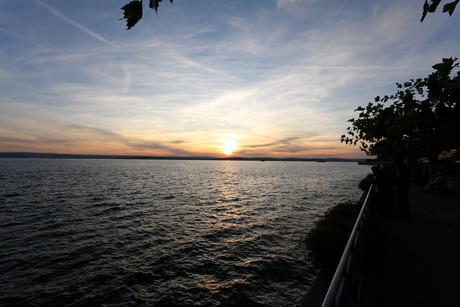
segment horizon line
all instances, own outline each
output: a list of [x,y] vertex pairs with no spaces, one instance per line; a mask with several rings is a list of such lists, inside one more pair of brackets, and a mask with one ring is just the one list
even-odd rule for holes
[[0,158],[32,158],[36,157],[47,158],[80,158],[121,159],[156,159],[185,160],[261,160],[284,161],[330,161],[334,160],[349,161],[363,161],[371,158],[352,158],[330,157],[325,158],[317,157],[310,158],[304,157],[281,157],[261,156],[255,157],[233,156],[206,156],[208,155],[200,156],[184,156],[164,155],[166,156],[158,155],[131,155],[127,154],[123,155],[117,154],[86,154],[64,153],[38,152],[0,152]]

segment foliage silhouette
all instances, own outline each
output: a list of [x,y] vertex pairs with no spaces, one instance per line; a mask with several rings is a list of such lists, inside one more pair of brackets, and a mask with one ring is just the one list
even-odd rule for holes
[[[127,31],[133,27],[142,19],[143,13],[143,5],[142,0],[131,0],[128,4],[124,5],[121,9],[123,10],[123,17],[120,19],[125,19],[127,23]],[[159,3],[163,0],[149,0],[149,7],[157,12],[159,7]],[[170,0],[171,4],[174,0]]]
[[307,235],[305,241],[308,259],[312,261],[316,267],[328,270],[335,270],[342,255],[362,205],[352,202],[340,203],[329,209],[321,219],[317,221],[315,227],[310,230]]
[[[143,13],[143,5],[142,0],[132,0],[121,8],[124,12],[123,16],[120,20],[126,20],[127,24],[127,30],[129,30],[133,27],[142,19]],[[434,13],[442,0],[433,0],[429,2],[426,0],[423,6],[423,11],[421,21],[422,23],[428,13]],[[456,6],[460,0],[455,0],[444,5],[443,9],[443,13],[447,12],[451,16],[455,10]],[[157,12],[158,12],[159,5],[162,0],[149,0],[149,7]],[[173,4],[173,0],[169,1]]]
[[[423,11],[422,15],[421,22],[423,22],[428,13],[434,13],[436,10],[441,1],[442,0],[433,0],[429,2],[426,0],[423,7]],[[443,9],[443,13],[449,13],[450,17],[452,15],[456,7],[460,0],[455,0],[444,5]]]
[[372,184],[374,180],[374,175],[372,174],[368,174],[365,178],[361,180],[358,186],[361,191],[365,192],[369,190],[372,185]]
[[434,164],[440,153],[454,149],[460,146],[460,78],[459,63],[456,58],[444,58],[441,63],[431,66],[435,71],[425,78],[413,79],[402,84],[397,83],[397,92],[393,95],[377,96],[373,102],[369,102],[366,107],[358,107],[354,112],[359,112],[358,117],[349,120],[351,126],[347,127],[347,133],[341,136],[341,142],[353,145],[359,145],[360,149],[370,155],[375,155],[382,159],[414,159],[426,156]]

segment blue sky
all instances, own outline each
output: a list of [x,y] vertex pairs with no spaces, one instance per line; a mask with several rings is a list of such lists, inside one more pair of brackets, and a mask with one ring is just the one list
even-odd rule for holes
[[256,0],[252,1],[188,0],[163,1],[157,14],[144,3],[144,18],[132,29],[126,32],[121,8],[128,0],[69,1],[65,0],[2,0],[0,6],[0,151],[22,151],[97,154],[186,155],[214,155],[297,157],[365,157],[357,148],[340,143],[340,135],[345,132],[357,106],[365,105],[376,96],[395,93],[395,83],[426,76],[432,71],[431,66],[443,58],[459,56],[460,18],[457,11],[452,17],[441,13],[429,14],[424,22],[420,23],[423,1],[386,1]]

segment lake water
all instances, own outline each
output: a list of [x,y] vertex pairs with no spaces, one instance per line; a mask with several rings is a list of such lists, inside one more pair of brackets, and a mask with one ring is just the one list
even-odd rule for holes
[[330,207],[338,202],[358,199],[362,195],[357,183],[370,172],[370,167],[349,163],[225,161],[31,159],[0,159],[0,305],[75,306],[85,305],[212,306],[292,306],[300,302],[308,290],[316,272],[306,258],[302,239],[318,218]]

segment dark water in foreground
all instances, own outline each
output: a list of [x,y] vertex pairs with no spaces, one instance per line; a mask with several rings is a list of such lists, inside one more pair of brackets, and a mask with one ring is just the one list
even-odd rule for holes
[[340,201],[356,200],[361,194],[356,185],[369,171],[369,167],[348,163],[212,161],[104,160],[0,159],[0,305],[16,305],[23,304],[47,306],[109,305],[202,306],[292,306],[299,303],[311,284],[315,272],[306,260],[301,238],[327,208]]

